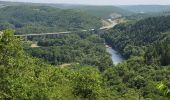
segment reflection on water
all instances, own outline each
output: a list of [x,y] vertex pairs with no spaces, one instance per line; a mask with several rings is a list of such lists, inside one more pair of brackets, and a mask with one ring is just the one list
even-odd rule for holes
[[111,47],[107,46],[106,47],[107,52],[111,55],[111,56],[113,63],[113,64],[117,65],[117,64],[122,62],[124,60],[122,56],[116,51]]

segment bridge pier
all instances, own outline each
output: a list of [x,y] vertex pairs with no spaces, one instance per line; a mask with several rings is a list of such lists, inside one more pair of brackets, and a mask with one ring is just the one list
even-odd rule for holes
[[0,39],[2,39],[3,32],[0,31]]
[[28,36],[26,35],[24,38],[25,42],[26,41],[28,40]]
[[39,37],[43,38],[41,39],[44,40],[46,39],[46,35],[43,35]]

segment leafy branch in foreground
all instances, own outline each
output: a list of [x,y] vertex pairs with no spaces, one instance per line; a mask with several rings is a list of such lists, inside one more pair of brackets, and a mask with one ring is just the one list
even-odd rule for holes
[[162,83],[164,82],[160,82],[157,86],[157,87],[163,94],[169,98],[170,98],[170,89],[164,84]]

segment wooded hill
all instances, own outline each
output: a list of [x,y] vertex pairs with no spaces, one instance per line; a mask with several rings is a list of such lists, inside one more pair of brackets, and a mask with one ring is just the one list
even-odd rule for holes
[[[40,37],[31,39],[38,41],[39,48],[30,48],[27,43],[14,36],[14,31],[10,30],[4,30],[2,29],[11,28],[15,29],[18,34],[28,33],[49,32],[63,30],[73,30],[89,28],[95,26],[100,27],[99,21],[100,19],[95,17],[78,11],[57,9],[44,6],[30,6],[11,6],[0,9],[1,14],[0,17],[0,25],[2,32],[0,40],[0,99],[5,100],[19,100],[17,99],[26,100],[38,100],[36,99],[45,100],[115,100],[119,99],[124,100],[143,100],[147,99],[160,100],[169,100],[170,96],[170,61],[169,63],[170,55],[170,16],[165,16],[153,17],[131,22],[119,24],[112,29],[104,31],[100,30],[96,30],[91,32],[83,32],[71,34],[61,34],[56,37],[48,37],[45,39]],[[110,55],[106,51],[105,42],[112,46],[114,48],[121,52],[121,54],[127,59],[118,65],[112,65]],[[64,63],[68,66],[63,66]]]
[[[131,56],[144,56],[145,52],[150,52],[145,55],[145,56],[149,54],[150,53],[154,54],[152,57],[147,59],[147,62],[150,59],[151,60],[155,59],[156,61],[153,63],[160,61],[161,64],[164,65],[170,64],[169,60],[170,58],[170,52],[169,54],[170,48],[170,43],[169,39],[170,35],[170,16],[162,16],[160,17],[153,17],[141,20],[137,22],[126,24],[128,23],[118,25],[107,33],[103,35],[106,39],[107,42],[115,48],[119,50],[123,53],[124,57],[128,58]],[[164,59],[163,61],[162,63],[162,59]],[[149,51],[146,50],[148,49]]]
[[44,6],[30,6],[26,5],[28,6],[9,6],[0,9],[0,30],[6,29],[9,28],[15,29],[17,34],[23,34],[51,32],[55,32],[72,30],[93,29],[101,27],[100,18],[98,18],[94,16],[83,12],[72,10],[63,10],[55,8]]
[[124,16],[130,15],[133,13],[130,11],[126,10],[119,7],[113,6],[102,6],[88,5],[68,4],[52,4],[48,3],[50,4],[40,3],[31,3],[15,2],[8,2],[0,1],[0,5],[1,4],[8,6],[19,6],[23,5],[28,6],[45,6],[57,8],[62,9],[71,9],[79,11],[88,13],[101,18],[111,18],[110,14],[111,15],[112,14],[116,14]]
[[112,6],[94,6],[90,5],[92,6],[88,5],[70,5],[65,4],[61,5],[52,5],[55,7],[63,9],[74,9],[79,11],[86,12],[95,16],[103,18],[103,19],[112,18],[113,14],[115,16],[119,15],[124,16],[128,16],[132,14],[133,14],[133,13],[124,9],[118,8],[120,7]]
[[161,12],[169,12],[170,10],[170,5],[121,5],[123,6],[119,6],[120,8],[136,13],[145,13],[158,12],[156,13]]

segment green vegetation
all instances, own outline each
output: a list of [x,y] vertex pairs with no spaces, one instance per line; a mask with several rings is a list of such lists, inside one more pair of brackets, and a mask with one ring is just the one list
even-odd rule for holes
[[85,12],[94,16],[96,16],[102,18],[111,18],[111,16],[110,15],[114,13],[115,14],[123,15],[124,16],[131,15],[132,13],[132,12],[125,10],[115,6],[99,6],[87,5],[83,5],[67,4],[52,4],[36,3],[27,3],[19,2],[21,3],[16,2],[18,3],[14,2],[8,2],[0,1],[0,4],[11,6],[19,6],[23,5],[28,6],[46,6],[56,8],[62,9],[64,10],[69,9],[73,9],[75,12],[75,10],[78,11]]
[[43,58],[50,63],[56,65],[67,63],[76,63],[90,65],[98,67],[101,71],[107,68],[108,67],[112,66],[112,62],[110,56],[106,51],[104,44],[104,39],[100,38],[98,35],[90,33],[73,33],[71,34],[67,34],[58,36],[57,38],[53,37],[54,38],[39,39],[38,42],[39,48],[27,48],[29,49],[25,50],[35,57],[42,58]]
[[[9,30],[4,30],[2,34],[0,32],[0,99],[5,100],[38,100],[36,99],[45,100],[119,100],[117,99],[126,100],[169,100],[170,76],[170,20],[170,16],[161,16],[157,17],[153,17],[131,22],[119,24],[112,29],[103,31],[101,30],[96,30],[89,32],[83,32],[79,33],[77,32],[70,34],[60,34],[53,36],[28,37],[29,40],[38,42],[38,48],[31,48],[27,42],[22,41],[14,36],[15,31]],[[0,9],[1,14],[0,17],[0,29],[2,30],[8,28],[15,29],[17,34],[23,34],[45,32],[51,32],[65,30],[78,30],[95,28],[100,27],[99,19],[95,17],[78,11],[57,9],[44,6],[30,6],[11,6]],[[104,45],[105,41],[109,45],[118,50],[127,59],[118,65],[113,65]],[[63,66],[65,64],[68,66]]]
[[102,18],[106,18],[104,19],[109,18],[119,15],[119,17],[122,16],[127,16],[133,14],[132,12],[122,9],[118,7],[112,6],[79,6],[77,7],[73,7],[73,9],[78,10],[89,13],[95,16],[101,17]]
[[166,85],[161,82],[157,85],[157,88],[166,96],[170,98],[170,90]]
[[170,15],[170,12],[161,12],[157,13],[152,12],[148,13],[135,13],[129,16],[125,16],[126,19],[132,21],[136,21],[137,19],[137,21],[151,17],[155,17],[168,16]]
[[155,88],[157,85],[159,81],[163,81],[167,84],[170,84],[169,82],[170,82],[169,70],[170,66],[164,66],[164,67],[156,65],[149,65],[145,64],[144,59],[141,57],[134,57],[115,67],[106,70],[104,76],[106,77],[103,79],[107,80],[107,85],[112,91],[116,91],[117,94],[116,97],[121,96],[119,97],[126,98],[125,100],[128,98],[131,100],[141,100],[145,99],[150,98],[154,100],[168,100],[168,98],[162,96],[162,93],[158,92],[157,88]]
[[170,10],[170,5],[127,5],[123,6],[118,6],[121,8],[132,12],[139,13],[147,13],[158,12],[156,13],[161,12],[169,12]]
[[53,32],[66,31],[70,30],[73,31],[73,30],[92,29],[98,28],[101,26],[100,19],[94,16],[90,15],[89,14],[73,10],[63,10],[55,8],[43,6],[30,6],[27,5],[23,6],[10,6],[3,8],[0,9],[0,30],[2,30],[10,28],[15,29],[17,34],[27,34],[36,33]]
[[143,98],[151,98],[154,100],[168,100],[168,98],[164,97],[160,97],[165,93],[159,93],[157,89],[155,88],[160,81],[162,81],[167,84],[166,90],[168,87],[169,89],[170,75],[169,77],[170,60],[169,62],[170,56],[170,36],[169,32],[170,22],[170,16],[164,16],[160,17],[155,17],[144,19],[134,23],[125,23],[117,25],[116,27],[103,34],[101,34],[103,38],[105,38],[106,42],[115,48],[122,53],[123,56],[128,59],[127,61],[115,67],[108,69],[105,73],[107,81],[108,84],[113,90],[118,87],[119,95],[122,95],[122,97],[127,96],[132,93],[133,93],[134,96],[129,100],[135,100],[138,98],[135,98],[137,95],[139,100]]
[[163,93],[155,88],[160,80],[165,82],[163,83],[169,84],[169,78],[170,80],[169,71],[170,66],[164,66],[164,67],[157,65],[147,65],[142,57],[135,57],[128,60],[116,66],[109,68],[105,69],[104,72],[100,72],[97,68],[91,66],[85,65],[71,65],[65,68],[61,68],[56,66],[49,65],[38,59],[30,57],[24,52],[22,46],[22,42],[18,39],[17,39],[12,35],[12,31],[6,30],[2,36],[0,40],[0,78],[1,76],[0,85],[0,99],[32,99],[34,100],[39,99],[44,100],[49,99],[56,100],[61,99],[68,100],[72,99],[85,100],[101,100],[105,99],[110,100],[118,99],[119,98],[124,100],[129,99],[131,100],[151,98],[155,100],[168,100]]
[[35,99],[45,100],[49,99],[56,100],[71,100],[75,99],[80,100],[91,99],[95,100],[111,98],[109,90],[107,88],[104,83],[100,73],[98,69],[88,66],[74,66],[67,69],[68,68],[58,68],[54,66],[48,65],[44,63],[40,60],[33,58],[30,57],[24,53],[21,42],[20,40],[15,38],[10,30],[6,30],[2,36],[0,40],[0,78],[1,76],[0,85],[0,98],[3,99],[10,99],[15,100],[22,99],[26,99],[37,100]]
[[135,23],[131,23],[127,24],[128,23],[118,25],[113,29],[108,32],[109,33],[103,34],[103,36],[107,42],[122,53],[124,57],[128,58],[131,56],[143,56],[148,64],[155,63],[159,63],[162,65],[169,65],[170,63],[169,61],[170,57],[170,52],[169,54],[170,48],[170,44],[169,46],[170,41],[169,34],[170,21],[170,16],[164,16],[160,17],[154,17],[141,20]]

